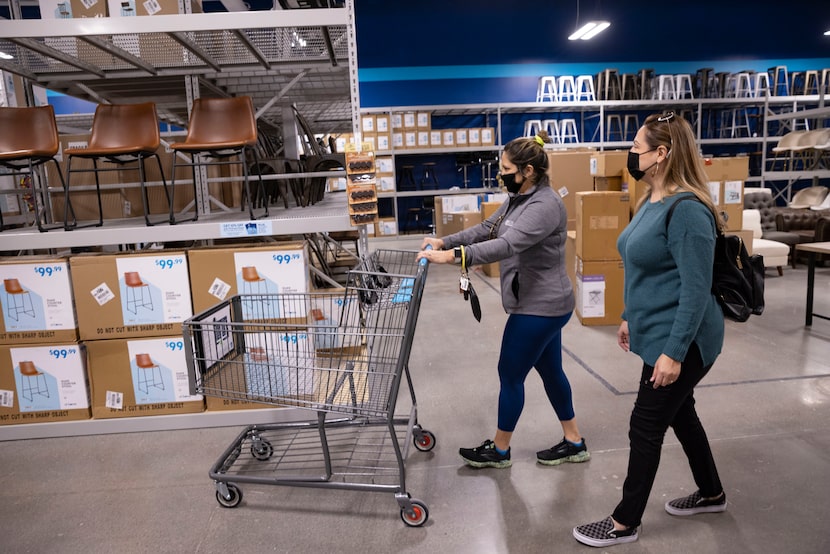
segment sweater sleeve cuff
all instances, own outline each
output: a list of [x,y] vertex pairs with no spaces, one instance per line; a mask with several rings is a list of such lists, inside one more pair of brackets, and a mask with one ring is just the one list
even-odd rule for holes
[[671,341],[669,341],[666,345],[663,353],[672,359],[676,361],[682,362],[686,357],[688,351],[689,345],[685,345]]

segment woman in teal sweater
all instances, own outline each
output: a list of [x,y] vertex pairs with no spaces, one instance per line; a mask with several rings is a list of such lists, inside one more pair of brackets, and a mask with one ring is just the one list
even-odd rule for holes
[[[624,263],[625,279],[623,321],[618,331],[618,343],[623,350],[637,353],[644,362],[637,399],[630,420],[630,458],[621,501],[609,518],[573,528],[574,537],[584,544],[601,547],[637,540],[639,526],[657,471],[665,432],[672,427],[687,456],[698,491],[689,496],[666,502],[665,509],[670,515],[687,516],[705,512],[720,512],[726,510],[726,500],[706,434],[695,410],[694,388],[710,369],[722,348],[724,333],[723,313],[711,291],[716,225],[723,225],[716,214],[690,124],[669,112],[663,116],[651,115],[639,130],[629,153],[628,168],[633,177],[646,183],[646,191],[631,222],[621,234],[617,244]],[[694,196],[698,201],[679,202],[667,222],[668,211],[682,196]]]

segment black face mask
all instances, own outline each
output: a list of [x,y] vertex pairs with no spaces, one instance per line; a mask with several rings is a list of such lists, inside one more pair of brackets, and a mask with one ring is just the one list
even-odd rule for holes
[[522,187],[523,183],[516,182],[516,176],[518,175],[518,171],[517,173],[507,174],[501,174],[500,177],[503,184],[509,193],[513,194],[517,194]]
[[[640,169],[639,157],[641,153],[629,151],[627,161],[627,171],[638,181],[644,177],[647,170],[654,166],[656,162],[644,170]],[[642,153],[647,153],[656,150],[655,148]]]

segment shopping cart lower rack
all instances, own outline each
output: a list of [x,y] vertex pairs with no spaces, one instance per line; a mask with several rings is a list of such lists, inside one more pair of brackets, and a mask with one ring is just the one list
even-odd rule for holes
[[[417,405],[408,365],[427,269],[426,264],[417,264],[414,251],[380,250],[363,259],[350,273],[346,289],[298,294],[244,294],[233,297],[186,321],[183,326],[185,344],[193,346],[187,353],[191,392],[227,399],[252,401],[311,410],[316,416],[306,421],[247,426],[210,469],[219,504],[232,509],[243,500],[239,483],[247,483],[394,492],[403,522],[413,527],[425,524],[429,514],[427,504],[407,494],[404,461],[408,455],[410,440],[418,451],[432,450],[436,437],[417,422]],[[411,408],[407,416],[395,416],[398,393],[404,376],[410,394]]]

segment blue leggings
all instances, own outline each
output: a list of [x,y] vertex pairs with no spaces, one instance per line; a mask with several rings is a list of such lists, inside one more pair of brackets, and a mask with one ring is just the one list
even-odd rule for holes
[[498,367],[500,382],[500,389],[498,409],[498,429],[513,433],[523,409],[525,396],[524,382],[531,368],[535,367],[542,379],[547,396],[560,421],[572,420],[574,416],[571,387],[562,367],[561,330],[571,317],[571,313],[554,317],[513,314],[509,315],[504,331]]

